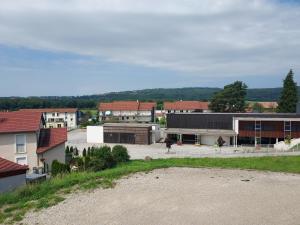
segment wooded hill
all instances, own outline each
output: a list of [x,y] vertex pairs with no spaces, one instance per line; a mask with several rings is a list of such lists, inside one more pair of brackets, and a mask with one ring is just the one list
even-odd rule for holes
[[[210,100],[213,94],[222,88],[190,87],[192,88],[170,88],[148,89],[132,91],[114,92],[96,95],[76,96],[66,96],[46,97],[48,96],[40,97],[29,97],[25,98],[17,97],[4,97],[0,98],[0,110],[13,110],[21,108],[45,108],[66,107],[89,108],[96,108],[99,101],[100,102],[105,102],[117,100],[130,100],[151,101],[178,100]],[[247,94],[247,101],[278,101],[281,92],[281,88],[257,88],[255,89],[248,89]],[[300,95],[300,87],[298,87],[298,92]]]

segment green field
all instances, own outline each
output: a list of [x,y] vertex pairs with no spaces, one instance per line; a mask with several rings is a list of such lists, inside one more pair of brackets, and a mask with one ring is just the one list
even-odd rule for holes
[[262,157],[240,158],[185,158],[159,159],[150,161],[134,160],[120,165],[112,169],[108,169],[100,172],[80,172],[68,174],[56,177],[40,184],[32,185],[19,189],[13,192],[0,195],[0,223],[11,223],[21,220],[26,212],[30,210],[38,210],[42,208],[46,208],[64,200],[65,195],[76,190],[86,190],[99,187],[106,188],[110,188],[114,186],[114,181],[124,176],[138,172],[147,172],[155,169],[172,167],[211,168],[244,169],[258,170],[278,172],[295,173],[300,173],[300,156],[283,156],[278,157]]

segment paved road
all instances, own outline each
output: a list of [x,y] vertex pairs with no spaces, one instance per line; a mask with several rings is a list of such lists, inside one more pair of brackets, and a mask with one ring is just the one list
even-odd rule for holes
[[[132,159],[143,159],[147,156],[154,158],[159,158],[182,157],[229,157],[253,157],[271,155],[300,155],[300,151],[294,152],[275,152],[275,151],[267,153],[263,152],[263,153],[258,150],[254,153],[246,153],[240,148],[236,149],[231,147],[224,147],[220,150],[218,147],[206,146],[184,145],[180,146],[176,145],[172,145],[171,153],[167,155],[167,150],[164,143],[158,143],[150,145],[125,145],[127,148]],[[101,146],[101,144],[88,144],[86,140],[86,131],[78,129],[68,133],[68,145],[77,147],[81,151],[85,148],[95,146]],[[113,146],[112,143],[108,145]]]

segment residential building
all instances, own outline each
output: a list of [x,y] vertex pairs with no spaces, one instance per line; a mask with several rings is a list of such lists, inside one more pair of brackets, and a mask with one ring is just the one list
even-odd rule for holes
[[67,128],[45,128],[45,121],[41,112],[23,111],[17,111],[15,112],[10,112],[0,113],[0,157],[22,165],[28,165],[31,171],[34,167],[42,168],[47,172],[51,170],[51,165],[53,160],[57,160],[64,163],[65,161],[65,143],[67,140]]
[[49,128],[66,128],[69,130],[76,129],[78,126],[79,119],[80,117],[79,112],[77,108],[45,108],[43,109],[22,109],[19,111],[39,112],[43,113],[44,118],[46,123],[46,127]]
[[278,103],[276,102],[256,102],[250,101],[252,102],[248,102],[248,105],[246,109],[246,112],[252,112],[256,113],[263,112],[268,112],[272,113],[276,112],[277,106],[278,108]]
[[197,101],[184,101],[180,100],[182,101],[168,102],[164,102],[164,109],[166,113],[184,113],[203,112],[210,112],[209,107],[209,102]]
[[114,101],[116,102],[104,103],[100,103],[99,106],[99,120],[103,122],[135,122],[148,123],[155,122],[155,113],[156,103],[152,102],[129,101]]
[[187,143],[209,145],[215,145],[220,135],[227,145],[247,145],[260,146],[266,144],[274,144],[287,138],[300,138],[300,114],[292,113],[271,113],[200,113],[186,114],[167,114],[167,128],[165,131],[169,138],[182,143]]
[[28,166],[24,165],[20,165],[0,157],[0,193],[10,191],[26,184],[26,173],[28,169]]

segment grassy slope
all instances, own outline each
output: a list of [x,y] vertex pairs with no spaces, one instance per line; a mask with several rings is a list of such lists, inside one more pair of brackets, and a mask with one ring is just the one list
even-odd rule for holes
[[205,158],[163,159],[148,161],[135,160],[125,164],[120,165],[115,168],[95,173],[91,172],[84,172],[68,174],[61,177],[57,177],[40,184],[28,186],[7,194],[0,195],[0,223],[10,223],[21,220],[25,213],[31,209],[37,210],[41,208],[45,208],[64,200],[64,195],[76,190],[84,190],[99,187],[113,187],[114,180],[126,175],[137,172],[144,172],[159,168],[180,167],[191,167],[195,168],[200,167],[207,167],[249,169],[274,171],[275,172],[281,172],[300,173],[300,156],[291,156],[287,157],[276,157],[244,158]]

